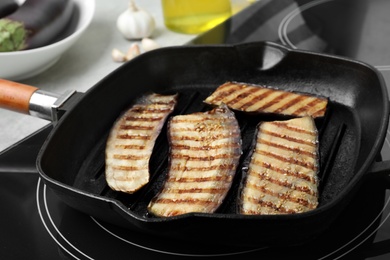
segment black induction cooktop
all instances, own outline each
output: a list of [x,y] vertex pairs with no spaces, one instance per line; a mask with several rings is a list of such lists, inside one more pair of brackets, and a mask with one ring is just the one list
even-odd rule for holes
[[[285,259],[290,258],[311,259],[390,259],[390,223],[388,219],[390,215],[390,179],[388,174],[373,174],[368,173],[358,193],[332,226],[324,234],[304,245],[285,247],[237,247],[181,241],[162,239],[137,233],[108,224],[70,208],[57,198],[40,179],[35,166],[35,159],[40,148],[52,127],[48,125],[0,154],[0,204],[2,208],[0,216],[0,259],[173,259],[205,258],[242,259]],[[257,41],[271,41],[280,43],[289,47],[350,57],[371,64],[380,71],[389,85],[390,79],[390,47],[387,43],[390,39],[390,20],[387,13],[390,8],[390,1],[380,0],[261,0],[219,26],[193,40],[190,44],[230,44]],[[387,137],[378,160],[390,160],[390,143]]]

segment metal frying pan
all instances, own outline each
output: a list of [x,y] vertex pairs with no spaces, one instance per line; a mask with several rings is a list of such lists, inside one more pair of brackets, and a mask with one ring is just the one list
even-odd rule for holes
[[[165,48],[146,53],[127,63],[106,77],[84,94],[74,93],[59,98],[46,93],[36,94],[51,99],[45,109],[36,109],[42,117],[55,119],[65,110],[64,114],[58,121],[42,148],[37,159],[37,167],[45,183],[65,202],[72,207],[102,220],[151,235],[226,244],[245,245],[265,245],[302,243],[325,231],[354,195],[368,172],[385,173],[389,168],[389,162],[375,163],[375,159],[382,147],[387,130],[389,111],[387,89],[380,73],[367,64],[345,58],[291,49],[268,41],[236,45],[175,47]],[[255,125],[260,121],[275,119],[271,117],[241,115],[237,116],[242,129],[243,147],[244,153],[232,188],[221,208],[214,214],[193,213],[167,218],[157,218],[147,214],[146,206],[162,185],[167,171],[168,144],[164,132],[160,135],[150,162],[152,179],[148,185],[133,195],[122,194],[108,189],[104,177],[104,152],[107,135],[117,117],[138,97],[146,92],[169,93],[179,93],[179,104],[174,114],[184,114],[211,109],[202,102],[217,86],[227,81],[235,81],[266,85],[288,90],[324,96],[329,98],[328,116],[316,122],[320,131],[321,179],[319,208],[306,213],[292,215],[256,216],[243,216],[236,213],[237,192],[246,155],[253,137]],[[20,102],[7,102],[10,107],[27,113],[30,101],[23,101],[20,108]],[[38,92],[30,89],[26,99]],[[0,91],[0,101],[6,99]]]

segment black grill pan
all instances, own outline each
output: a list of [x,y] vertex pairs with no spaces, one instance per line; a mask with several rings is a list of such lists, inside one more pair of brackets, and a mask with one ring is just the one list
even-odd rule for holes
[[[44,144],[38,156],[37,166],[44,181],[59,197],[72,207],[104,221],[152,235],[213,243],[239,245],[282,245],[302,243],[320,234],[329,227],[354,194],[369,171],[382,147],[386,133],[389,112],[387,90],[380,73],[367,64],[345,58],[289,49],[267,41],[247,44],[232,45],[175,47],[165,48],[146,53],[127,63],[106,77],[84,94],[76,95],[77,101],[60,119]],[[242,132],[244,152],[232,187],[225,201],[215,214],[192,213],[168,218],[156,218],[147,213],[146,206],[160,188],[167,174],[168,146],[165,127],[158,139],[150,162],[151,178],[149,184],[133,195],[122,194],[111,190],[107,187],[104,176],[104,154],[106,138],[116,118],[140,95],[150,92],[165,94],[179,93],[179,102],[174,114],[185,114],[212,109],[202,101],[220,85],[228,81],[234,81],[265,85],[286,90],[306,93],[328,97],[330,101],[326,117],[316,121],[320,134],[320,203],[318,208],[306,213],[291,215],[257,216],[244,216],[236,214],[238,190],[242,176],[242,169],[246,167],[249,149],[254,137],[256,124],[261,121],[281,119],[275,116],[253,115],[236,113]]]

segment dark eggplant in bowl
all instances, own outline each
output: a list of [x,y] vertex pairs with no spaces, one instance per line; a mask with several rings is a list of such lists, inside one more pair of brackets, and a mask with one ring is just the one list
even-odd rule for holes
[[0,19],[9,15],[16,11],[18,8],[19,7],[15,0],[2,0],[0,3]]
[[[13,80],[22,80],[36,75],[44,71],[56,63],[64,52],[70,48],[80,37],[87,28],[91,22],[94,14],[95,4],[95,0],[27,0],[24,4],[18,8],[15,12],[0,20],[0,33],[2,32],[1,23],[6,27],[12,27],[17,28],[21,32],[14,37],[19,39],[10,41],[6,39],[0,42],[0,77]],[[11,20],[26,25],[26,30],[24,34],[22,29],[10,22]],[[39,8],[31,6],[40,3]],[[60,16],[54,20],[53,15]],[[23,16],[22,12],[29,12]],[[25,38],[25,42],[20,39]]]
[[75,8],[75,4],[73,0],[26,0],[17,10],[8,16],[0,20],[0,30],[4,37],[0,37],[0,51],[15,51],[40,47],[53,43],[66,28],[70,25]]

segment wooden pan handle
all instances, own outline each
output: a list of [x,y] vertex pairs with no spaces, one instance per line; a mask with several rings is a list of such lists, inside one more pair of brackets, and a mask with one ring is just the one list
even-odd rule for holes
[[0,79],[0,107],[3,108],[26,114],[29,114],[29,105],[30,99],[32,95],[38,88],[31,86],[23,84],[2,79]]

